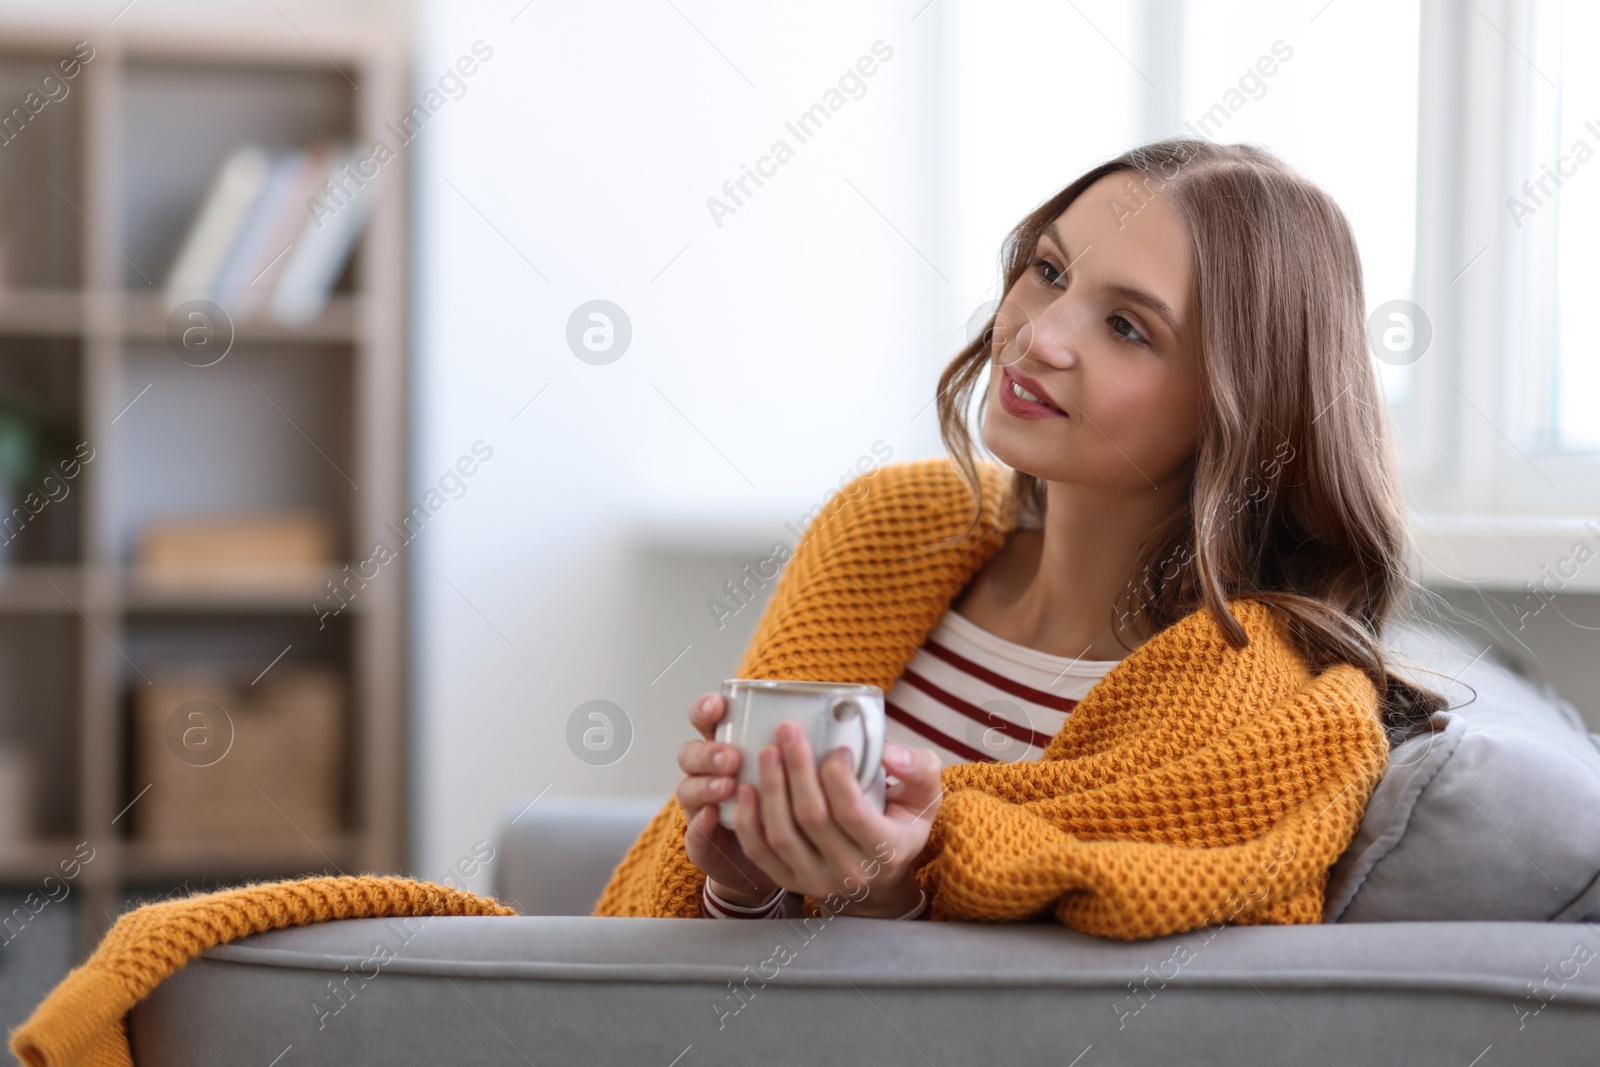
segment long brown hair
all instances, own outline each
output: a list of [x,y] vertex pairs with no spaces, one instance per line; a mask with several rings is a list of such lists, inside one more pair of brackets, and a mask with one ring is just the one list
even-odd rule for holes
[[[1030,213],[1009,233],[1002,250],[1003,293],[1009,293],[1027,268],[1042,232],[1085,190],[1105,175],[1130,171],[1129,210],[1154,190],[1170,201],[1188,227],[1194,258],[1194,297],[1205,398],[1193,479],[1186,502],[1147,537],[1125,594],[1112,607],[1117,632],[1130,617],[1151,634],[1204,606],[1233,648],[1244,647],[1248,637],[1224,604],[1241,595],[1260,600],[1286,615],[1289,632],[1314,672],[1340,661],[1361,667],[1373,682],[1391,743],[1440,726],[1431,713],[1447,706],[1444,697],[1394,673],[1378,640],[1385,622],[1417,589],[1404,564],[1410,548],[1387,416],[1367,349],[1362,271],[1356,245],[1344,213],[1324,191],[1262,148],[1174,137],[1135,148],[1086,172]],[[981,519],[982,489],[967,419],[973,388],[990,361],[995,319],[943,370],[937,395],[941,435],[975,502],[963,539]],[[1046,507],[1046,481],[1014,470],[1011,487],[1022,521],[1039,522]]]

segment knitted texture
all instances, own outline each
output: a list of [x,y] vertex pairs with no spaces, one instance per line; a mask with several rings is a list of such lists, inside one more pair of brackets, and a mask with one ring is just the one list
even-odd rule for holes
[[85,964],[71,971],[11,1036],[11,1051],[28,1067],[133,1067],[124,1016],[158,983],[206,949],[257,932],[337,919],[447,915],[513,915],[513,910],[493,900],[427,882],[385,877],[328,877],[260,884],[145,905],[120,917]]
[[[1044,919],[1109,938],[1139,940],[1209,925],[1319,922],[1327,871],[1348,845],[1388,762],[1376,691],[1363,671],[1342,663],[1313,676],[1279,615],[1262,602],[1239,597],[1227,606],[1249,638],[1246,648],[1230,648],[1210,612],[1198,610],[1145,641],[1104,676],[1078,704],[1037,762],[949,764],[940,772],[944,792],[927,844],[913,864],[934,920],[1006,922]],[[984,504],[978,527],[958,545],[935,547],[935,541],[963,529],[972,501],[948,457],[888,464],[846,485],[812,521],[777,586],[738,669],[738,676],[865,683],[889,690],[950,604],[1017,525],[1008,470],[983,463]],[[592,914],[697,918],[704,875],[686,857],[684,811],[674,795],[664,804],[615,869]],[[823,917],[823,902],[806,896],[806,915]]]

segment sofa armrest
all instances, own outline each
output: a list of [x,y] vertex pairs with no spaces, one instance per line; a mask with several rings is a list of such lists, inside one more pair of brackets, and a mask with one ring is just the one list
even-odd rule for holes
[[1389,923],[1230,927],[1134,942],[1106,941],[1053,924],[900,923],[852,917],[762,922],[575,916],[354,919],[272,931],[209,950],[163,982],[131,1015],[134,1062],[172,1067],[221,1063],[296,1065],[374,1063],[741,1065],[1073,1063],[1083,1067],[1123,1064],[1470,1064],[1491,1045],[1493,1063],[1590,1063],[1600,1022],[1600,968],[1594,931],[1582,925],[1547,923]]

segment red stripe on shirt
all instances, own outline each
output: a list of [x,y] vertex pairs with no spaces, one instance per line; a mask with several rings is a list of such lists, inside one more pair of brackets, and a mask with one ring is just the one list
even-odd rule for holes
[[1042,749],[1048,746],[1051,738],[1028,727],[1011,721],[952,695],[908,668],[902,676],[908,684],[929,695],[957,712],[1015,739]]
[[1063,712],[1069,712],[1080,702],[1074,699],[1065,698],[1029,687],[997,673],[954,652],[931,639],[926,639],[923,648],[971,675],[980,679],[995,687],[1036,704]]
[[969,762],[998,762],[993,756],[977,751],[917,718],[898,706],[885,700],[885,709],[888,717],[898,722],[927,739],[955,753]]

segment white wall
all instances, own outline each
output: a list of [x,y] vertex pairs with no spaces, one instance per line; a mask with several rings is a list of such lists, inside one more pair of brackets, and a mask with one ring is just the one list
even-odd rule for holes
[[[420,7],[417,70],[426,81],[482,40],[494,54],[416,141],[415,483],[419,490],[480,438],[495,454],[418,541],[415,604],[414,856],[419,874],[442,870],[479,838],[493,839],[514,800],[540,792],[671,792],[689,701],[733,672],[754,608],[718,632],[703,604],[741,564],[633,550],[627,533],[631,516],[799,515],[881,438],[901,458],[935,449],[931,415],[912,423],[952,342],[933,323],[951,297],[935,266],[928,138],[918,107],[936,52],[936,21],[846,3],[781,12],[692,2],[530,7],[428,3]],[[630,750],[609,767],[583,763],[566,741],[569,715],[592,698],[619,704],[636,731]],[[633,341],[616,362],[591,366],[567,347],[567,320],[579,304],[600,297],[624,308]],[[893,52],[806,144],[784,130],[880,40]],[[705,203],[782,138],[795,153],[719,227]]]

